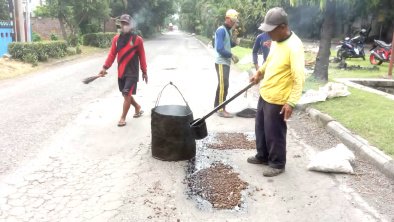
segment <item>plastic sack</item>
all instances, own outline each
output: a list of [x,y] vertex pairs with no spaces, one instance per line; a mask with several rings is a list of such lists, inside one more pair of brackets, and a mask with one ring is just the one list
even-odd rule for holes
[[311,160],[311,161],[307,167],[308,170],[315,171],[335,173],[346,173],[353,174],[354,172],[351,163],[354,163],[355,157],[353,153],[343,144],[340,144],[335,147],[318,153]]
[[308,104],[313,103],[326,101],[327,95],[327,93],[319,90],[320,91],[317,91],[312,89],[310,90],[309,90],[305,93],[302,96],[298,103],[299,104]]
[[330,82],[320,89],[326,91],[327,95],[328,100],[329,99],[337,97],[342,97],[349,96],[350,94],[349,90],[348,92],[348,87],[344,84],[340,83],[336,83]]

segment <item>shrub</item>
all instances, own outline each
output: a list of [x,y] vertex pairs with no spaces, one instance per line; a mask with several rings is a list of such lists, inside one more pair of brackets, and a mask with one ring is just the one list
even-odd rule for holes
[[64,57],[67,53],[67,45],[65,41],[54,41],[46,42],[35,42],[31,43],[15,42],[8,44],[8,51],[12,56],[13,58],[17,59],[36,65],[38,61],[46,61],[50,58],[57,58]]
[[53,41],[58,41],[59,39],[59,38],[56,34],[52,33],[50,36],[50,40]]
[[247,48],[253,48],[254,42],[253,40],[247,39],[241,39],[240,42],[239,46]]
[[76,48],[76,52],[77,54],[81,54],[82,52],[82,50],[79,44],[78,44]]
[[42,40],[41,36],[37,33],[35,32],[33,32],[32,34],[32,38],[31,36],[33,42],[38,42]]
[[72,56],[72,55],[76,55],[77,53],[77,49],[73,47],[68,47],[67,50],[67,55]]
[[85,45],[88,46],[92,46],[102,48],[107,48],[111,46],[112,41],[113,37],[118,33],[109,32],[111,33],[95,33],[85,34],[82,41],[84,46]]
[[72,35],[68,37],[68,42],[69,46],[76,47],[79,43],[80,45],[80,37],[73,35]]

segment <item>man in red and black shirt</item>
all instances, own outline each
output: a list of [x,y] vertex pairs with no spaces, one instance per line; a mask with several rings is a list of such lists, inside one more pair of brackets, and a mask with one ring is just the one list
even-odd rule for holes
[[143,40],[139,35],[132,33],[132,25],[133,27],[132,19],[130,15],[125,14],[120,17],[121,27],[121,34],[116,35],[113,39],[111,49],[104,65],[99,75],[102,76],[106,75],[106,70],[111,67],[116,57],[117,57],[118,67],[118,81],[119,89],[122,93],[124,98],[123,111],[118,126],[121,127],[126,125],[126,117],[131,104],[135,109],[134,119],[140,117],[143,113],[140,105],[135,100],[133,96],[136,94],[137,88],[137,84],[139,80],[139,68],[143,73],[142,77],[145,82],[148,83],[147,68]]

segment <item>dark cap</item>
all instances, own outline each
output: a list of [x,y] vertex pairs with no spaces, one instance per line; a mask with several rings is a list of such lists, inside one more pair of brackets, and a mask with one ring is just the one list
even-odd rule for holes
[[288,24],[288,22],[287,13],[283,10],[285,9],[278,7],[276,7],[269,10],[266,15],[264,21],[259,28],[261,30],[267,32],[269,32],[273,30],[278,26],[282,24]]
[[119,21],[121,22],[125,22],[129,24],[131,24],[132,19],[130,15],[126,14],[124,14],[120,17]]

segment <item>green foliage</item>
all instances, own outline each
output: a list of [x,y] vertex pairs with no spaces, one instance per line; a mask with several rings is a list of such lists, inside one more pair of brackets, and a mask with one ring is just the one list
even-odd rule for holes
[[34,42],[38,42],[42,40],[41,36],[37,33],[36,32],[32,32],[32,41]]
[[0,0],[0,20],[8,20],[10,19],[9,15],[8,0]]
[[88,46],[92,46],[102,48],[107,48],[111,46],[112,41],[113,37],[118,33],[89,33],[91,34],[87,34],[83,35],[82,39],[83,45]]
[[[246,1],[242,0],[222,0],[218,1],[214,0],[178,0],[180,7],[180,16],[179,20],[181,29],[203,35],[207,37],[211,37],[217,28],[219,26],[224,23],[225,14],[228,9],[235,9],[240,13],[239,17],[240,21],[239,25],[235,33],[239,36],[245,37],[249,35],[253,36],[256,35],[257,27],[262,21],[265,13],[272,4],[268,1],[256,1],[250,0]],[[275,4],[277,4],[282,1],[275,1]]]
[[392,127],[394,123],[394,115],[392,115],[392,110],[394,109],[394,105],[393,101],[382,96],[356,89],[349,88],[351,95],[347,97],[333,99],[325,102],[314,104],[313,107],[323,112],[328,114],[337,120],[342,124],[353,132],[368,140],[372,145],[376,146],[382,150],[387,154],[394,155],[394,147],[392,144],[392,136],[394,133],[394,128]]
[[77,53],[77,49],[74,47],[68,47],[67,50],[67,55],[72,56],[72,55],[76,55]]
[[34,15],[38,17],[51,17],[51,12],[49,8],[50,7],[44,6],[37,6],[37,7],[34,12]]
[[58,18],[59,22],[67,26],[70,31],[69,36],[78,36],[79,32],[86,33],[85,28],[92,24],[97,26],[97,25],[102,23],[102,21],[108,18],[110,13],[109,2],[108,0],[82,0],[78,1],[70,0],[47,0],[46,5],[39,9],[44,12],[44,14],[50,17]]
[[81,40],[79,36],[76,36],[72,35],[68,37],[68,41],[67,41],[69,46],[74,47],[75,47],[80,44]]
[[253,48],[254,42],[254,40],[250,39],[241,39],[239,46],[241,47],[248,48]]
[[79,44],[78,44],[76,48],[76,52],[77,54],[81,54],[82,52],[82,50]]
[[58,41],[59,39],[59,38],[56,34],[52,33],[50,36],[50,40],[53,41]]
[[50,58],[57,58],[64,57],[67,53],[67,43],[64,41],[51,41],[45,42],[44,41],[40,42],[27,43],[19,42],[13,42],[8,45],[8,50],[12,57],[35,65],[40,61],[46,61]]

